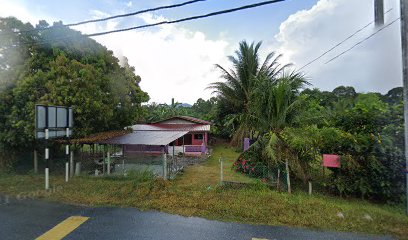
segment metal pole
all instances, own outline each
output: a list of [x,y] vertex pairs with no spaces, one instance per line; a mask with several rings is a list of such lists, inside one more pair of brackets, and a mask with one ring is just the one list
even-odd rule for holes
[[375,26],[378,27],[383,26],[384,24],[384,0],[375,0],[374,12],[375,18]]
[[405,146],[405,150],[406,170],[405,168],[406,184],[406,213],[408,216],[408,35],[407,37],[408,31],[408,23],[407,19],[408,15],[408,0],[400,0],[401,14],[401,33],[402,55],[402,59],[403,81],[403,90],[404,112],[404,118]]

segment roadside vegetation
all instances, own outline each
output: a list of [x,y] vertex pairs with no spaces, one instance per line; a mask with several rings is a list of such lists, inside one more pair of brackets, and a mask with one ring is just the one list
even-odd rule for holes
[[[93,206],[108,206],[135,207],[146,210],[157,210],[185,216],[197,216],[215,220],[239,222],[257,224],[295,226],[323,230],[347,231],[377,234],[388,234],[403,239],[408,239],[408,217],[404,216],[403,208],[397,206],[379,205],[356,199],[342,199],[318,194],[308,195],[302,191],[295,191],[291,194],[270,189],[260,182],[232,170],[233,162],[239,154],[232,148],[223,145],[215,147],[213,154],[205,164],[195,165],[187,168],[184,173],[172,181],[164,181],[160,179],[154,179],[148,172],[141,174],[132,174],[127,177],[93,177],[85,176],[73,178],[66,184],[62,176],[52,176],[51,189],[58,189],[48,194],[43,191],[44,178],[39,175],[19,175],[3,173],[0,178],[0,192],[11,194],[20,199],[29,198],[40,198],[72,204],[83,204]],[[245,188],[231,188],[219,185],[219,158],[222,154],[225,160],[225,180],[244,182],[249,183]],[[340,212],[345,218],[337,216]],[[372,219],[366,219],[367,215]]]
[[[260,56],[261,43],[241,42],[235,54],[229,57],[232,68],[216,65],[222,78],[208,87],[217,95],[209,100],[198,99],[191,107],[181,103],[164,104],[154,103],[143,105],[150,97],[139,86],[141,79],[125,58],[119,59],[110,51],[95,41],[57,22],[50,29],[47,22],[41,21],[36,26],[11,18],[0,18],[0,48],[2,52],[0,56],[0,193],[12,194],[18,198],[35,197],[70,203],[97,206],[126,206],[157,210],[188,216],[198,216],[214,219],[249,223],[306,227],[318,229],[388,234],[408,240],[408,219],[403,213],[401,204],[407,200],[404,194],[403,92],[400,86],[385,93],[359,93],[351,86],[340,86],[329,92],[312,88],[305,73],[295,71],[295,66],[281,64],[281,55],[271,52],[262,60]],[[51,192],[42,191],[44,180],[42,176],[32,174],[20,175],[15,172],[17,154],[31,153],[40,143],[34,139],[34,104],[65,105],[74,106],[75,138],[110,130],[119,130],[138,122],[151,122],[176,115],[187,115],[212,121],[211,135],[228,140],[228,144],[216,144],[212,155],[206,163],[186,168],[184,173],[172,181],[156,180],[150,172],[130,172],[127,177],[111,176],[100,177],[86,176],[76,177],[66,184],[61,176],[52,176],[52,184],[60,190]],[[322,154],[338,154],[341,158],[341,167],[321,171]],[[290,177],[292,189],[283,181],[280,189],[271,188],[277,172]],[[225,160],[224,181],[239,183],[238,185],[219,185],[219,158]],[[242,140],[249,137],[253,143],[247,152],[242,152]],[[46,39],[65,34],[71,37],[45,44]],[[309,196],[305,187],[310,181],[314,187],[313,195]],[[62,147],[55,142],[53,148]]]

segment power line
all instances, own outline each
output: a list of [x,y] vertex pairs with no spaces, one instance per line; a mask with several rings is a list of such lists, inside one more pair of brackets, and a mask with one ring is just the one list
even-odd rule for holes
[[[128,31],[137,29],[141,29],[156,26],[167,24],[171,24],[188,21],[200,19],[224,14],[238,11],[253,8],[284,1],[286,0],[269,0],[271,1],[266,1],[248,5],[245,5],[240,7],[229,9],[213,12],[207,14],[194,16],[175,20],[158,22],[156,23],[143,25],[127,28],[120,29],[109,31],[102,32],[89,34],[82,34],[83,36],[90,37],[98,36],[115,33],[120,32]],[[57,41],[66,39],[73,38],[73,36],[65,36],[65,37],[50,39],[35,43],[35,45],[43,44],[48,43],[52,41]],[[19,45],[33,44],[28,42],[24,42]],[[14,47],[18,46],[18,45],[14,45],[9,47]]]
[[[144,13],[151,12],[164,9],[168,9],[175,8],[195,3],[207,1],[208,0],[191,0],[193,1],[189,1],[177,4],[169,5],[162,6],[154,8],[146,9],[130,13],[122,14],[120,15],[116,15],[104,18],[89,20],[77,22],[75,23],[65,24],[43,28],[38,28],[24,31],[14,32],[17,33],[22,33],[40,31],[52,28],[56,28],[67,27],[77,26],[90,23],[100,22],[114,19],[119,18],[127,17],[137,15]],[[0,34],[0,36],[2,35],[4,34]]]
[[[344,43],[350,39],[355,36],[362,31],[374,23],[375,23],[375,21],[371,21],[371,22],[365,25],[346,38],[323,53],[316,58],[304,65],[299,69],[299,71],[305,68],[318,60]],[[386,14],[393,10],[392,8],[385,12],[385,14]]]
[[393,24],[399,20],[401,19],[399,18],[398,18],[389,23],[390,24],[385,25],[367,37],[362,40],[358,42],[348,49],[342,52],[325,63],[326,64],[330,63],[331,62],[348,52],[355,48],[355,47],[368,40],[380,32]]
[[65,25],[69,27],[72,26],[76,26],[85,24],[90,23],[105,21],[113,19],[127,17],[136,15],[148,12],[154,11],[179,7],[191,4],[198,2],[203,2],[208,0],[191,0],[193,1],[189,1],[178,4],[163,6],[158,7],[144,10],[139,11],[131,13],[123,14],[94,20],[89,20],[76,23],[69,24]]
[[86,34],[84,35],[90,37],[104,35],[114,33],[132,30],[144,28],[161,25],[168,24],[172,24],[181,22],[194,20],[224,14],[242,10],[257,7],[274,3],[286,1],[284,0],[273,0],[269,1],[266,1],[258,3],[252,4],[230,9],[214,12],[202,15],[200,15],[169,21],[164,21],[156,23],[144,25],[133,27],[115,30],[97,33],[91,34]]

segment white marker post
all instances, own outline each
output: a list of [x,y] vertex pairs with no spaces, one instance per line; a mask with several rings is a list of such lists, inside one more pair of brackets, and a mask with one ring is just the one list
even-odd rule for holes
[[[65,174],[65,182],[68,182],[69,178],[69,162],[70,158],[69,153],[70,153],[69,144],[69,139],[70,135],[69,132],[69,128],[66,128],[66,132],[67,142],[68,140],[66,147],[65,153],[66,155]],[[67,125],[68,123],[68,116],[67,118]]]
[[107,158],[107,174],[110,175],[110,150],[108,145]]
[[45,154],[46,165],[45,172],[45,190],[48,190],[49,188],[49,152],[48,145],[49,131],[47,127],[45,130],[45,139],[46,143]]
[[66,169],[65,174],[65,182],[68,182],[69,178],[69,164],[70,163],[66,162],[66,166],[64,167],[66,167],[65,171]]

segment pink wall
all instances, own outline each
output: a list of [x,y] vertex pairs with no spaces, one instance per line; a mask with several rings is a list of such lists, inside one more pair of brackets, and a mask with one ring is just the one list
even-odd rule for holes
[[[192,145],[202,145],[203,142],[205,142],[206,147],[208,144],[208,132],[191,132],[192,136]],[[194,136],[196,134],[203,134],[203,138],[202,140],[198,139],[195,139]]]

